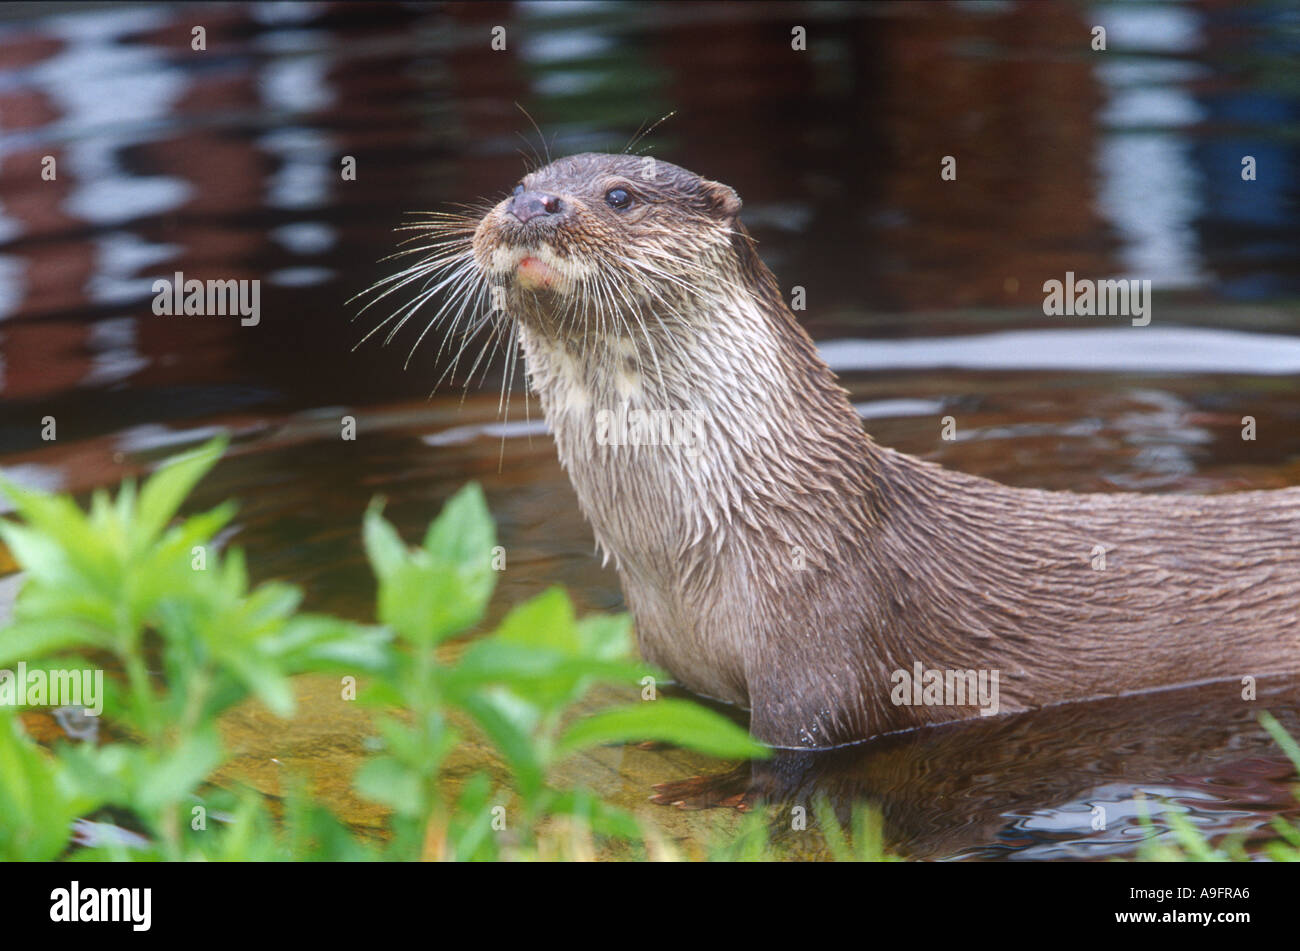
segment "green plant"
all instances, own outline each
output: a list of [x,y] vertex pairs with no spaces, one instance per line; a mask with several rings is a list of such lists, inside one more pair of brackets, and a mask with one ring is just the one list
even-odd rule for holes
[[[394,631],[406,650],[396,653],[384,677],[362,696],[369,703],[408,711],[409,717],[382,716],[378,724],[387,752],[366,765],[356,779],[360,791],[392,808],[399,819],[399,842],[421,844],[426,857],[498,858],[503,842],[526,852],[536,847],[535,827],[543,817],[565,816],[589,825],[597,834],[637,837],[638,823],[584,791],[558,788],[551,780],[558,762],[595,745],[648,739],[670,742],[721,757],[764,756],[767,751],[729,720],[688,702],[663,699],[614,707],[568,723],[571,707],[598,683],[636,685],[657,674],[651,667],[627,660],[630,626],[626,615],[576,618],[568,596],[556,587],[512,609],[493,632],[475,641],[451,664],[438,661],[438,644],[468,631],[481,620],[496,580],[491,564],[496,539],[480,488],[471,484],[452,498],[430,528],[421,547],[408,550],[374,504],[366,515],[364,536],[368,555],[379,579],[379,620]],[[447,718],[453,708],[466,716],[496,746],[509,770],[518,815],[506,827],[520,831],[517,837],[491,835],[490,802],[497,794],[482,773],[466,786],[457,804],[444,802],[438,780],[441,764],[459,737]]]
[[[27,574],[10,623],[0,634],[0,669],[25,659],[48,667],[89,668],[114,665],[124,682],[106,677],[103,714],[131,739],[100,745],[61,746],[53,772],[60,788],[63,813],[93,803],[123,807],[141,824],[160,858],[177,859],[202,854],[213,838],[187,834],[197,792],[224,757],[215,724],[217,716],[251,693],[281,716],[293,711],[290,675],[307,670],[381,668],[388,634],[380,629],[298,611],[302,594],[290,585],[269,582],[251,591],[241,551],[219,555],[212,540],[234,515],[230,502],[170,526],[184,498],[224,451],[223,439],[164,464],[139,492],[128,480],[113,500],[103,489],[94,493],[89,512],[82,512],[70,498],[0,484],[24,522],[0,521],[0,535]],[[34,796],[25,811],[12,814],[12,825],[49,828],[55,819]],[[39,857],[52,858],[67,845],[66,835],[42,835]],[[13,750],[32,767],[36,761],[15,737]],[[150,656],[156,655],[160,673],[151,672]]]
[[[831,860],[837,862],[889,862],[902,861],[899,857],[890,854],[884,849],[882,819],[880,812],[861,803],[852,805],[847,831],[830,802],[821,794],[812,799],[812,826],[809,831],[819,838]],[[773,818],[765,809],[746,813],[735,835],[719,839],[710,846],[708,860],[722,862],[745,861],[751,862],[785,858],[787,850],[773,840]],[[789,811],[782,809],[779,814],[786,820]]]
[[[731,721],[687,702],[663,699],[615,707],[574,721],[571,707],[598,683],[640,685],[654,670],[626,659],[629,625],[625,615],[576,618],[567,595],[555,588],[511,610],[493,632],[474,641],[453,662],[439,658],[446,641],[470,634],[481,621],[496,581],[491,563],[495,532],[480,490],[471,484],[456,495],[430,527],[420,548],[408,549],[374,504],[364,518],[364,544],[379,583],[376,626],[300,611],[301,591],[275,581],[251,588],[241,551],[220,552],[213,541],[234,515],[231,502],[172,524],[185,497],[222,454],[226,442],[219,438],[162,466],[139,491],[128,481],[114,498],[97,490],[86,513],[69,498],[0,483],[21,521],[0,520],[0,535],[26,574],[10,623],[0,631],[0,670],[18,661],[46,669],[107,667],[102,710],[116,735],[104,745],[59,743],[49,752],[25,736],[13,711],[0,706],[0,858],[42,860],[69,853],[72,821],[104,808],[141,833],[149,846],[131,849],[112,841],[74,850],[76,858],[501,858],[536,854],[538,826],[557,817],[597,834],[639,839],[638,822],[583,790],[556,785],[556,766],[567,756],[599,744],[645,739],[668,741],[721,757],[761,756],[767,752]],[[251,695],[282,717],[293,713],[292,675],[331,670],[370,678],[361,698],[373,707],[384,750],[358,770],[357,788],[392,809],[391,834],[383,850],[359,839],[300,789],[290,796],[277,820],[257,794],[216,789],[208,780],[227,757],[216,728],[219,717]],[[495,747],[508,771],[508,789],[496,789],[486,772],[476,773],[449,802],[440,773],[458,737],[454,716],[474,725]],[[512,799],[512,835],[495,835],[493,806]]]
[[[1163,861],[1240,862],[1253,860],[1246,846],[1246,832],[1225,835],[1220,843],[1215,844],[1199,829],[1177,811],[1166,813],[1173,841],[1163,840],[1158,834],[1142,800],[1139,804],[1139,819],[1147,835],[1139,849],[1137,860],[1142,861]],[[1275,861],[1286,862],[1300,861],[1300,825],[1277,816],[1270,825],[1278,838],[1263,843],[1261,847],[1264,854]],[[1296,770],[1300,774],[1300,746],[1270,713],[1264,712],[1259,715],[1260,722],[1290,759]],[[1300,786],[1296,786],[1295,795],[1300,801]]]

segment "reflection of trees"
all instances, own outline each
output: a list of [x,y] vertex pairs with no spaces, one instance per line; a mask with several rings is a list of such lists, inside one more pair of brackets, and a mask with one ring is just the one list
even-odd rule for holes
[[[1194,140],[1190,149],[1204,186],[1200,197],[1203,213],[1194,225],[1206,258],[1213,261],[1223,294],[1247,300],[1300,294],[1300,272],[1295,263],[1300,241],[1300,151],[1295,144],[1294,131],[1300,120],[1300,89],[1295,66],[1300,47],[1289,13],[1283,6],[1261,5],[1252,9],[1207,2],[1203,11],[1213,54],[1222,64],[1218,81],[1195,89],[1196,99],[1215,135]],[[1242,180],[1242,158],[1248,154],[1256,159],[1256,181]],[[1231,58],[1214,44],[1227,44]]]
[[[682,26],[663,45],[678,98],[691,104],[674,123],[693,163],[727,177],[753,201],[808,204],[813,214],[797,242],[782,235],[771,238],[792,260],[777,273],[785,284],[805,283],[825,302],[907,309],[1041,302],[1041,282],[1071,269],[1083,274],[1108,269],[1107,245],[1093,210],[1092,166],[1098,97],[1086,54],[1087,26],[1070,5],[1022,4],[986,14],[956,5],[921,4],[892,15],[809,23],[811,54],[773,55],[771,35],[781,22],[704,30]],[[940,160],[947,154],[958,158],[958,181],[939,181]],[[1006,278],[1018,278],[1019,293],[1007,294]]]
[[[424,394],[439,372],[427,341],[408,374],[395,373],[415,333],[390,348],[350,349],[363,332],[342,301],[392,267],[374,261],[391,248],[402,214],[503,193],[517,178],[537,136],[514,102],[533,113],[558,152],[621,146],[637,127],[675,108],[678,114],[641,144],[656,155],[735,185],[747,202],[747,220],[783,285],[809,288],[811,318],[864,307],[897,312],[1018,305],[1038,309],[1042,282],[1071,270],[1084,277],[1116,271],[1109,228],[1095,212],[1100,96],[1084,13],[1070,4],[1010,4],[993,8],[927,3],[879,8],[712,4],[628,5],[573,12],[492,2],[435,7],[321,5],[289,25],[264,23],[252,6],[203,8],[209,51],[189,50],[191,14],[181,7],[161,14],[163,22],[116,39],[150,55],[180,89],[157,123],[114,147],[113,185],[154,177],[187,185],[176,206],[107,225],[77,220],[67,209],[79,173],[65,143],[11,145],[0,165],[0,203],[18,233],[3,252],[15,261],[19,298],[0,344],[7,399],[33,399],[84,384],[102,339],[87,330],[103,318],[127,318],[138,365],[129,385],[157,390],[159,406],[183,416],[201,409],[176,395],[182,387],[256,385],[300,406]],[[1239,48],[1254,52],[1249,68],[1193,90],[1216,125],[1194,148],[1206,185],[1199,239],[1235,294],[1286,290],[1297,239],[1294,148],[1248,136],[1274,123],[1294,121],[1294,83],[1268,16],[1254,12],[1259,31],[1232,10],[1205,3],[1211,64]],[[262,278],[264,322],[255,332],[221,321],[170,321],[147,314],[148,298],[111,306],[88,299],[104,241],[124,236],[171,256],[138,266],[127,278],[181,271],[193,278]],[[59,103],[21,80],[0,91],[0,116],[6,132],[40,132],[60,121]],[[66,50],[37,26],[0,43],[0,68],[47,64]],[[320,103],[286,111],[267,96],[273,72],[309,58],[319,68],[302,74]],[[299,208],[268,200],[296,164],[322,177],[320,193]],[[271,235],[279,226],[305,223],[329,233],[333,241],[310,253],[291,250]],[[299,265],[323,268],[336,279],[292,288],[266,282],[269,275]],[[60,158],[60,181],[33,187],[41,153]],[[1247,149],[1261,159],[1261,180],[1245,185],[1234,172]],[[788,48],[792,17],[808,29],[808,52]],[[341,155],[356,156],[359,178],[344,184],[336,175]],[[938,163],[945,154],[957,157],[958,181],[941,182]],[[496,24],[508,28],[509,52],[488,48]],[[86,137],[136,134],[106,127],[83,130]],[[307,146],[283,146],[294,134]]]

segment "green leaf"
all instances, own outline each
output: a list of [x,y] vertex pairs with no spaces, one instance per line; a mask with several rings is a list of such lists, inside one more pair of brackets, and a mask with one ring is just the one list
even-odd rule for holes
[[348,621],[323,615],[299,614],[287,620],[277,636],[263,641],[262,648],[267,654],[279,658],[296,672],[334,670],[374,672],[388,669],[390,658],[391,633],[385,628]]
[[561,756],[599,745],[649,740],[669,743],[717,757],[732,759],[767,758],[772,751],[751,738],[748,733],[721,715],[688,701],[666,698],[597,712],[574,723],[561,738],[558,749]]
[[287,858],[297,861],[340,861],[344,862],[375,861],[378,857],[375,851],[353,835],[352,831],[327,809],[313,802],[305,789],[295,788],[287,798],[283,823],[289,838]]
[[492,635],[497,641],[529,647],[547,648],[565,654],[576,655],[580,653],[580,639],[571,602],[563,588],[552,587],[509,612]]
[[1166,814],[1166,819],[1178,843],[1187,853],[1192,860],[1202,862],[1218,862],[1226,860],[1224,856],[1212,847],[1201,831],[1182,814],[1171,809]]
[[66,590],[92,590],[85,579],[70,560],[64,547],[54,538],[31,527],[0,520],[0,535],[13,558],[28,575],[29,580],[33,579],[50,586]]
[[433,558],[468,567],[491,571],[492,549],[495,545],[495,529],[481,487],[471,481],[451,497],[427,531],[423,547]]
[[85,515],[77,506],[71,497],[66,495],[52,495],[38,489],[26,489],[0,476],[0,489],[13,501],[16,512],[30,525],[67,548],[93,536]]
[[419,775],[391,757],[381,756],[368,761],[357,773],[354,780],[355,788],[365,797],[389,807],[399,815],[421,818],[425,807]]
[[288,717],[295,711],[295,701],[290,681],[270,660],[249,656],[240,657],[226,655],[224,659],[239,680],[272,712],[281,717]]
[[611,660],[627,656],[630,651],[632,640],[632,620],[628,613],[588,615],[577,622],[579,650],[584,656]]
[[56,760],[45,753],[25,736],[16,717],[6,711],[0,714],[0,859],[11,861],[49,861],[59,856],[70,841],[73,820],[84,811],[90,811],[99,802],[94,798],[75,794]]
[[467,630],[482,619],[490,591],[490,583],[486,589],[476,582],[467,585],[459,573],[447,565],[427,566],[409,562],[400,566],[387,579],[381,580],[378,601],[378,618],[408,641],[422,648],[427,648]]
[[48,620],[20,620],[0,630],[0,669],[7,669],[20,660],[31,662],[73,647],[90,646],[107,646],[108,640],[103,633],[76,620],[68,618],[55,617]]
[[849,846],[844,830],[828,798],[824,795],[818,793],[813,800],[813,811],[827,848],[835,862],[852,862],[854,858]]
[[622,809],[606,803],[585,790],[572,790],[557,794],[551,802],[549,811],[553,814],[566,815],[585,820],[596,834],[632,840],[642,839],[644,832],[635,816]]
[[454,667],[440,672],[440,685],[454,696],[462,696],[468,691],[490,685],[501,685],[548,711],[553,711],[577,699],[593,684],[600,682],[615,683],[635,683],[650,669],[633,661],[594,659],[550,649],[517,645],[489,637],[474,643],[462,656]]
[[192,515],[166,533],[155,550],[157,558],[169,558],[179,553],[186,568],[192,571],[192,547],[199,545],[211,546],[213,538],[231,521],[238,508],[232,501],[227,501],[208,511]]
[[400,565],[386,578],[381,580],[378,597],[377,615],[380,622],[391,627],[406,640],[424,648],[437,643],[439,635],[450,636],[463,630],[474,620],[470,613],[460,613],[459,592],[454,578],[447,574],[433,575],[408,562]]
[[201,858],[219,861],[269,861],[275,857],[276,842],[264,801],[261,796],[251,790],[244,790],[239,797],[237,805],[218,835],[199,833],[191,838],[191,850],[186,857],[193,859]]
[[215,464],[228,446],[228,438],[222,434],[192,452],[171,458],[152,474],[140,492],[133,535],[137,550],[141,550],[153,543],[162,530],[174,516],[195,485]]
[[365,707],[400,707],[406,704],[405,695],[392,680],[400,675],[396,672],[404,666],[402,657],[391,659],[392,668],[383,679],[377,679],[362,686],[358,692],[357,701]]
[[462,705],[496,746],[506,760],[514,777],[518,792],[526,800],[537,794],[543,783],[544,769],[529,732],[535,722],[535,716],[530,718],[526,710],[522,710],[508,701],[490,694],[479,694],[465,698]]
[[114,502],[114,511],[121,526],[128,526],[133,522],[137,495],[135,479],[127,478],[119,487],[117,496]]
[[485,773],[479,772],[470,777],[466,782],[457,800],[451,824],[452,854],[457,861],[489,861],[498,859],[497,841],[492,825],[494,817],[491,811],[492,788],[490,779]]
[[303,598],[301,590],[293,585],[272,581],[261,585],[238,604],[233,620],[242,629],[253,635],[259,635],[267,629],[277,628],[296,611]]
[[59,761],[66,769],[71,787],[102,802],[126,803],[131,801],[131,771],[141,761],[139,748],[121,743],[109,743],[99,747],[89,743],[60,746]]
[[375,725],[383,739],[385,748],[390,755],[406,767],[415,769],[425,766],[434,767],[432,751],[424,734],[404,720],[400,720],[384,715],[376,720]]
[[137,769],[137,800],[142,808],[148,811],[156,811],[167,805],[178,802],[193,793],[222,762],[223,756],[220,740],[214,725],[209,725],[181,739],[178,745],[160,761],[148,761]]
[[1259,714],[1259,720],[1266,730],[1291,761],[1295,769],[1300,773],[1300,744],[1292,737],[1286,731],[1271,713],[1265,711]]
[[382,517],[383,499],[377,496],[371,502],[365,514],[363,524],[363,542],[369,560],[376,577],[383,581],[388,580],[408,559],[408,551],[394,527]]
[[424,649],[466,630],[481,620],[496,581],[490,558],[495,532],[483,502],[481,491],[471,484],[450,500],[429,530],[425,548],[408,551],[393,527],[380,516],[378,503],[372,503],[365,520],[364,535],[367,553],[379,582],[377,617],[408,641]]
[[91,525],[69,495],[53,496],[37,490],[26,490],[0,478],[0,486],[14,501],[16,510],[28,524],[22,526],[0,519],[0,535],[10,547],[14,558],[37,580],[63,588],[115,593],[121,586],[120,552],[114,550],[111,537],[114,533]]
[[1290,846],[1300,849],[1300,827],[1291,824],[1281,817],[1275,817],[1270,825]]

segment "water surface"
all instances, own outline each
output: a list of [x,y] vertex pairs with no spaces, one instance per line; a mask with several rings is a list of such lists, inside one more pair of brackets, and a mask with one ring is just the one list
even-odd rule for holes
[[[1012,484],[1056,489],[1212,492],[1300,485],[1300,90],[1294,79],[1300,24],[1288,5],[1190,4],[648,5],[526,4],[6,7],[0,27],[0,469],[23,482],[81,492],[141,471],[220,428],[235,433],[234,449],[197,494],[196,507],[235,495],[243,506],[232,540],[247,550],[253,574],[303,584],[311,607],[368,619],[374,590],[359,544],[360,515],[376,492],[407,537],[415,538],[448,495],[470,478],[483,483],[509,557],[493,611],[563,583],[583,611],[621,608],[616,576],[600,566],[549,437],[517,386],[508,426],[498,418],[499,356],[469,391],[433,385],[446,366],[414,323],[389,346],[354,347],[371,325],[344,302],[394,266],[380,263],[406,213],[505,193],[535,151],[620,150],[641,126],[676,110],[639,148],[737,187],[746,222],[783,286],[807,289],[805,321],[880,443]],[[824,761],[788,764],[791,795],[816,787],[882,807],[891,845],[913,856],[1035,859],[1133,854],[1137,794],[1184,813],[1208,830],[1255,829],[1294,806],[1289,767],[1253,724],[1257,710],[1295,711],[1295,689],[1278,683],[1244,704],[1231,684],[1041,712],[887,738]],[[358,827],[377,827],[382,816],[347,790],[351,768],[365,751],[366,721],[312,677],[301,680],[303,714],[286,729],[252,707],[227,724],[242,757],[231,776],[273,792],[283,767],[304,766]],[[574,763],[573,776],[697,843],[709,817],[643,806],[651,783],[726,767],[682,752],[608,749]],[[1045,317],[1042,284],[1065,275],[1152,281],[1153,323]],[[261,321],[154,316],[152,283],[180,271],[188,278],[261,280]],[[808,52],[789,50],[791,23],[809,28]],[[507,52],[487,48],[495,24],[508,26]],[[338,438],[343,414],[358,418],[356,442]],[[1088,48],[1092,26],[1107,27],[1107,52]],[[942,156],[957,157],[957,181],[938,179]],[[190,49],[193,25],[206,27],[207,51]],[[959,438],[941,439],[941,418],[952,415]],[[1241,439],[1244,416],[1256,418],[1258,439]],[[57,441],[40,438],[45,417],[57,420]],[[1091,827],[1096,805],[1107,807],[1107,830]],[[345,156],[356,159],[355,181],[339,175]],[[1255,181],[1240,177],[1245,155],[1257,163]]]

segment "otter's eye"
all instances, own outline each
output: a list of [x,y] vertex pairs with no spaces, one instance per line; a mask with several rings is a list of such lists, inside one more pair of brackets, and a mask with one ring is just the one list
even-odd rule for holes
[[513,195],[517,197],[524,192],[524,187],[521,182],[514,187],[513,191]]
[[606,193],[605,199],[609,205],[617,210],[625,210],[631,203],[632,199],[630,194],[626,189],[620,188],[613,188]]

